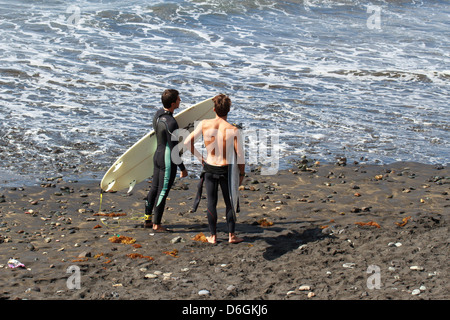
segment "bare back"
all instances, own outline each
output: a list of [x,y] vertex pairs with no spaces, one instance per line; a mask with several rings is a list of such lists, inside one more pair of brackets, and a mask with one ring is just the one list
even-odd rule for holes
[[229,157],[233,156],[233,151],[239,152],[237,145],[238,141],[237,137],[238,133],[238,129],[220,117],[216,117],[215,119],[202,120],[202,132],[207,154],[206,162],[211,165],[220,166],[227,165]]

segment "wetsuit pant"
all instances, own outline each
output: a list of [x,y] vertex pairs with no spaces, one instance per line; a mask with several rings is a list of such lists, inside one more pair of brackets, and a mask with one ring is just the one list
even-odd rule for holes
[[161,224],[162,217],[164,210],[167,197],[176,177],[177,170],[177,166],[170,161],[170,153],[157,151],[154,156],[154,173],[153,175],[152,186],[147,196],[145,208],[145,220],[150,220],[152,215],[152,222],[155,224]]
[[229,233],[235,233],[235,222],[233,214],[232,204],[231,204],[228,186],[228,178],[227,173],[219,172],[228,167],[218,167],[217,173],[214,173],[214,166],[206,165],[208,168],[204,174],[204,180],[207,196],[207,214],[209,226],[210,231],[212,235],[216,235],[217,217],[218,189],[219,185],[222,191],[222,194],[225,202],[226,208],[226,217],[228,228]]

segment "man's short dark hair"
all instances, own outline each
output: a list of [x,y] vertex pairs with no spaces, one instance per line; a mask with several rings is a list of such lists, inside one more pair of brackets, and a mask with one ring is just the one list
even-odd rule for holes
[[226,116],[230,110],[231,105],[231,101],[229,97],[224,94],[219,94],[212,99],[214,103],[215,107],[215,110],[216,114],[220,117]]
[[168,89],[163,92],[161,99],[164,108],[169,109],[171,106],[173,102],[174,104],[177,100],[179,95],[179,93],[177,90],[173,89]]

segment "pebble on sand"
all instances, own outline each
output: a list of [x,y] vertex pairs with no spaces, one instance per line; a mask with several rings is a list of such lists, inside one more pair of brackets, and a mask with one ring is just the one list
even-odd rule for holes
[[205,295],[210,295],[210,291],[203,289],[204,290],[200,290],[198,293],[198,295],[202,295],[200,296]]
[[413,295],[418,295],[422,292],[418,289],[415,289],[410,293]]
[[299,288],[300,291],[310,291],[311,289],[312,288],[308,285],[301,285]]

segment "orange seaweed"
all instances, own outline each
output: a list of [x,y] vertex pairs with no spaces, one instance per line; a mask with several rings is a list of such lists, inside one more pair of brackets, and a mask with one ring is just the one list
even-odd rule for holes
[[173,257],[178,258],[178,251],[179,250],[175,249],[171,251],[166,251],[162,252],[165,253],[165,254]]
[[125,216],[128,214],[124,213],[97,213],[92,216],[99,216],[112,217],[116,217]]
[[377,223],[373,221],[370,221],[365,223],[363,222],[356,222],[355,224],[362,226],[373,226],[379,228],[380,228],[380,225]]
[[131,237],[121,236],[113,236],[108,239],[110,242],[115,243],[132,244],[136,242],[136,240],[135,239]]
[[263,218],[259,220],[258,223],[260,226],[264,227],[273,226],[274,223],[270,221],[265,218]]
[[397,223],[394,223],[400,227],[402,227],[406,225],[408,221],[411,217],[412,216],[408,216],[408,217],[403,218],[401,223],[395,222]]
[[191,239],[195,241],[206,242],[204,243],[208,242],[208,241],[205,235],[201,232],[198,234],[193,238]]
[[131,254],[127,254],[126,256],[132,259],[143,258],[150,260],[148,261],[154,260],[154,258],[150,256],[145,256],[139,253],[129,253]]

